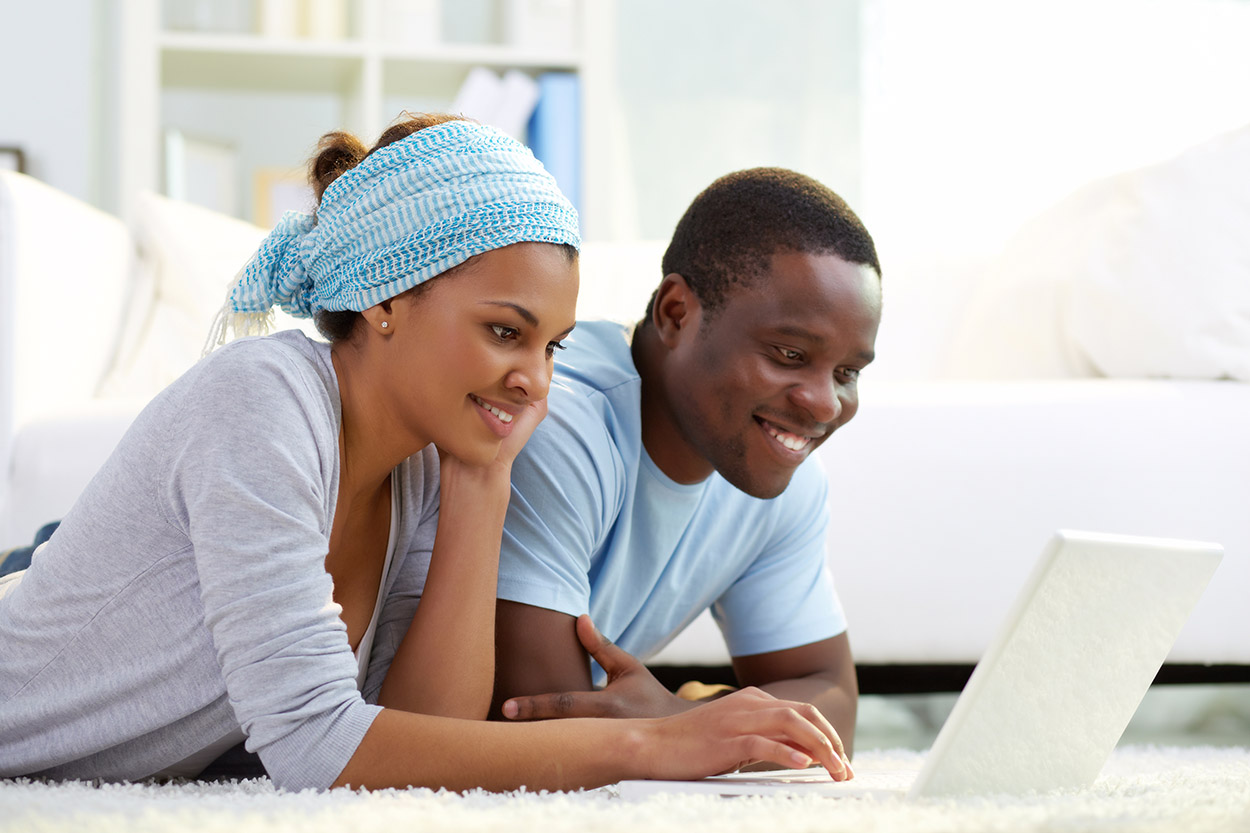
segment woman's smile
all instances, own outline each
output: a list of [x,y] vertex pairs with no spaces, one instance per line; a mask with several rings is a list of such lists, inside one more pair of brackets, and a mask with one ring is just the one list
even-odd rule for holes
[[502,439],[510,435],[513,427],[514,414],[474,394],[469,394],[469,398],[475,405],[484,423],[498,436]]

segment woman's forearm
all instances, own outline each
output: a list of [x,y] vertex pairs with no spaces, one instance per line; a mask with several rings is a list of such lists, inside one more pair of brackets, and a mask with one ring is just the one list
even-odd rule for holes
[[776,699],[758,689],[748,688],[714,702],[662,719],[570,719],[524,723],[468,721],[383,709],[334,784],[373,788],[420,786],[435,788],[508,790],[520,787],[559,790],[594,787],[628,778],[696,778],[734,769],[760,760],[795,768],[820,762],[838,781],[852,776],[836,733],[814,706]]
[[384,710],[377,718],[335,785],[376,789],[415,786],[461,790],[479,788],[497,791],[521,788],[561,790],[604,785],[642,772],[635,760],[642,742],[639,730],[628,721],[597,721],[575,720],[525,724],[502,724],[480,721],[465,721]]
[[378,698],[381,706],[425,714],[484,720],[490,703],[494,679],[494,622],[500,540],[509,496],[507,472],[494,469],[470,469],[454,464],[445,466],[441,477],[439,521],[429,570],[418,609],[392,663]]

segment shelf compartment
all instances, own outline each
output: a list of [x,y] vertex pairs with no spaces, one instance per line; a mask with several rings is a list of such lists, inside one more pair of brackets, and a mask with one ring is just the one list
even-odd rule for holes
[[277,41],[248,36],[177,35],[167,34],[161,38],[161,84],[172,87],[292,91],[298,92],[347,91],[358,81],[366,58],[359,42]]
[[495,69],[557,70],[576,71],[580,69],[581,56],[574,52],[555,54],[549,52],[520,49],[505,45],[487,44],[446,43],[419,49],[408,49],[400,46],[380,45],[376,53],[389,64],[394,66],[409,65],[416,67],[425,67],[433,65],[447,65],[464,67],[483,66]]

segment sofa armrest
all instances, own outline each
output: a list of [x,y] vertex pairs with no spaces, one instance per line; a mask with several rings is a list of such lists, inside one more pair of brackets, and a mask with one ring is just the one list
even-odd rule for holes
[[38,414],[64,410],[91,399],[108,368],[127,296],[132,259],[131,238],[123,222],[25,175],[0,170],[0,463],[7,464],[13,434]]

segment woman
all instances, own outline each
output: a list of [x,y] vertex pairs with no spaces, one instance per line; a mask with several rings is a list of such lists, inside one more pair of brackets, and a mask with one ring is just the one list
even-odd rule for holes
[[551,178],[525,148],[491,128],[450,117],[426,116],[395,125],[370,152],[342,133],[326,136],[311,169],[319,201],[315,217],[289,214],[250,261],[230,295],[220,331],[257,332],[272,306],[315,318],[329,345],[290,332],[233,342],[207,357],[150,403],[0,607],[0,775],[119,779],[194,775],[244,739],[279,787],[406,786],[566,788],[601,784],[627,777],[695,777],[761,758],[796,766],[817,760],[844,778],[837,735],[813,709],[749,691],[662,721],[570,721],[523,725],[485,723],[493,677],[494,591],[511,462],[544,413],[554,351],[572,328],[577,287],[577,218]]

